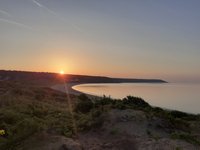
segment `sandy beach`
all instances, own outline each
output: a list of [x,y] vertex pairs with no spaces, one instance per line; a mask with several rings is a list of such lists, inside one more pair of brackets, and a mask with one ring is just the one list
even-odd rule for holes
[[[77,95],[83,94],[82,93],[73,89],[72,87],[76,85],[80,85],[76,83],[67,83],[66,86],[68,91],[66,91],[70,94]],[[66,93],[64,92],[66,92],[65,89],[65,85],[63,84],[57,84],[53,86],[51,86],[52,89]]]

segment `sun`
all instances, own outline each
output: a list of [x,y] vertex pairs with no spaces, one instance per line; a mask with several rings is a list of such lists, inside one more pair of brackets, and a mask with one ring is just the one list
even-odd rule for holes
[[62,75],[65,73],[62,69],[59,73]]

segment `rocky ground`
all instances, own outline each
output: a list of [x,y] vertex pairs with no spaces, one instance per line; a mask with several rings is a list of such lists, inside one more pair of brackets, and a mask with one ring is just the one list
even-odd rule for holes
[[[195,150],[200,149],[199,145],[192,144],[180,139],[171,139],[170,134],[161,129],[154,127],[160,125],[161,122],[155,118],[152,121],[150,126],[148,118],[147,120],[145,113],[141,111],[126,109],[128,110],[121,110],[113,109],[106,114],[105,121],[102,127],[98,128],[85,132],[80,132],[77,136],[73,138],[69,138],[62,136],[55,135],[47,133],[43,133],[35,135],[32,139],[27,140],[28,143],[25,142],[23,145],[24,149],[37,150]],[[30,147],[30,144],[34,146]]]

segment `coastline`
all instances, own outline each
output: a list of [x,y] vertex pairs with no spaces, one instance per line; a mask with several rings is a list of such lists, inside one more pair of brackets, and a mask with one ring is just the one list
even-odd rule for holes
[[[107,83],[102,85],[98,83],[93,85],[93,84],[80,83],[78,82],[80,84],[76,84],[68,85],[73,89],[69,91],[76,91],[75,93],[79,92],[79,94],[83,93],[87,95],[99,97],[103,97],[103,95],[109,96],[114,99],[122,99],[128,96],[128,95],[137,96],[142,98],[148,102],[152,106],[157,107],[161,107],[162,109],[169,110],[176,110],[192,114],[199,114],[199,103],[192,103],[189,105],[190,102],[195,102],[195,98],[197,100],[199,94],[196,94],[200,86],[195,86],[186,84],[173,84],[173,83],[162,85],[164,84],[153,85],[155,84],[139,84],[135,83],[127,84],[123,84],[123,83],[118,85],[118,82],[116,85],[112,83],[107,85]],[[89,86],[89,88],[84,89],[84,86]],[[190,98],[192,99],[189,103],[188,99]],[[98,88],[95,87],[97,86]],[[188,105],[183,105],[186,104]]]
[[[67,90],[68,94],[72,94],[73,95],[78,96],[82,94],[84,94],[88,96],[89,98],[94,99],[94,98],[97,99],[102,98],[99,96],[97,96],[81,92],[73,89],[72,87],[78,85],[85,84],[83,83],[69,83],[65,84],[67,85],[68,92]],[[65,93],[66,93],[64,84],[57,84],[55,85],[54,85],[50,87],[51,89]]]

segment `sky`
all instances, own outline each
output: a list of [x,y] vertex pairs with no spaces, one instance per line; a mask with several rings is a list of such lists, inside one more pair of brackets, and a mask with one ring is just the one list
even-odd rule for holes
[[200,82],[200,28],[200,8],[200,0],[100,0],[0,0],[0,69],[11,70],[19,70],[47,72],[58,72],[63,69],[66,73],[77,74],[97,75],[115,77],[142,78],[158,78],[173,82]]

